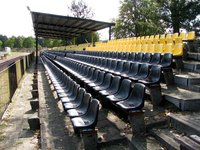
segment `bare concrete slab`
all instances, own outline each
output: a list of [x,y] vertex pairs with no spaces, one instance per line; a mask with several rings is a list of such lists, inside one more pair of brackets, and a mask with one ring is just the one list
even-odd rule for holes
[[183,88],[188,88],[193,85],[196,84],[200,84],[200,74],[192,72],[185,72],[181,73],[175,74],[174,79],[175,84],[178,86],[185,87]]
[[184,68],[191,71],[198,72],[199,74],[200,70],[200,62],[198,61],[185,61],[183,62],[184,64]]
[[184,133],[191,135],[195,134],[199,136],[200,136],[200,112],[187,112],[189,113],[184,112],[181,112],[177,113],[170,113],[169,116],[171,125],[178,130]]
[[139,137],[141,136],[136,137],[132,135],[129,134],[125,136],[128,138],[130,146],[130,149],[139,150],[160,150],[164,149],[154,137],[147,135],[148,136],[143,136]]
[[177,87],[174,86],[168,87],[166,85],[162,85],[162,93],[164,97],[164,99],[172,103],[180,109],[183,110],[191,110],[198,111],[200,107],[200,93],[196,92],[194,92]]
[[32,87],[31,87],[33,75],[32,73],[33,69],[33,67],[27,71],[22,79],[18,88],[16,91],[11,103],[4,114],[2,119],[0,123],[0,149],[2,150],[6,149],[7,150],[20,150],[24,149],[35,150],[39,149],[39,142],[38,138],[39,134],[39,130],[35,132],[30,130],[28,124],[27,120],[31,114],[32,115],[34,113],[31,109],[29,98],[30,99],[32,98],[31,91]]

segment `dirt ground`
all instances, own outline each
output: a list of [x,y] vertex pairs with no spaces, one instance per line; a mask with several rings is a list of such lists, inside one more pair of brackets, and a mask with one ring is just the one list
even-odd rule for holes
[[0,123],[0,149],[5,150],[3,149],[10,150],[21,150],[23,149],[36,150],[39,148],[38,141],[39,131],[34,132],[30,130],[28,124],[27,119],[34,113],[31,109],[30,103],[30,99],[32,98],[31,92],[32,86],[31,87],[33,76],[32,72],[33,70],[33,66],[29,69],[28,69],[21,81],[19,86],[15,93],[11,103],[10,104],[7,109],[3,116],[3,118]]

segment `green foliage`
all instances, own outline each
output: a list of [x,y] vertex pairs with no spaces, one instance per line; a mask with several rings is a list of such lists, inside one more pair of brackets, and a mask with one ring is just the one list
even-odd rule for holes
[[200,18],[199,19],[200,11],[200,1],[198,0],[161,0],[157,0],[160,6],[160,12],[163,19],[169,27],[172,27],[174,33],[179,31],[180,28],[183,28],[189,31],[192,30],[199,30]]
[[[87,43],[91,43],[92,41],[92,33],[86,33],[88,34],[83,34],[79,37],[76,38],[76,44]],[[93,38],[94,42],[99,41],[99,34],[96,32],[94,32]]]
[[35,46],[35,39],[32,37],[28,37],[24,39],[23,43],[23,47],[26,48],[34,48]]
[[113,29],[114,35],[117,38],[129,37],[134,36],[141,36],[155,34],[162,33],[164,29],[163,28],[164,25],[160,17],[158,9],[159,7],[155,0],[123,0],[120,7],[119,16],[116,20],[116,25]]
[[23,43],[25,38],[21,36],[19,36],[15,38],[14,47],[17,48],[23,48]]
[[12,38],[8,38],[4,43],[5,48],[6,47],[9,47],[13,48],[14,47],[15,39],[14,37],[10,37]]
[[0,39],[0,49],[2,47],[3,43]]
[[88,6],[83,0],[79,0],[78,2],[75,0],[73,0],[70,7],[67,8],[70,10],[72,16],[79,18],[81,18],[88,19],[93,17],[94,16],[94,12],[92,11],[91,7]]

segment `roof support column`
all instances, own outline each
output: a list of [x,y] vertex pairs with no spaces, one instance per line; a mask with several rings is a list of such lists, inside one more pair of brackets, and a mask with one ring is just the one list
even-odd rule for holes
[[38,35],[36,35],[36,66],[38,63]]
[[111,40],[111,25],[109,28],[109,40]]
[[76,45],[76,37],[74,37],[73,40],[73,45]]
[[91,41],[93,47],[94,45],[94,30],[91,34]]

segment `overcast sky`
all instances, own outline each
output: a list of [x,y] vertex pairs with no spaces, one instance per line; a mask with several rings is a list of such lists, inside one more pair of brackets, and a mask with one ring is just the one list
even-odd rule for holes
[[[32,11],[42,12],[47,13],[51,13],[61,15],[69,15],[69,13],[67,9],[68,6],[70,6],[72,0],[3,0],[1,1],[0,14],[0,33],[9,37],[13,36],[18,36],[22,35],[27,37],[28,36],[34,36],[34,34],[32,24],[31,16],[28,10],[27,11],[27,6],[29,6]],[[109,22],[113,19],[111,18],[116,18],[118,15],[120,0],[84,0],[93,10],[95,14],[93,18],[94,19],[96,20]],[[108,30],[105,30],[100,32],[101,38],[102,39],[108,39]]]

